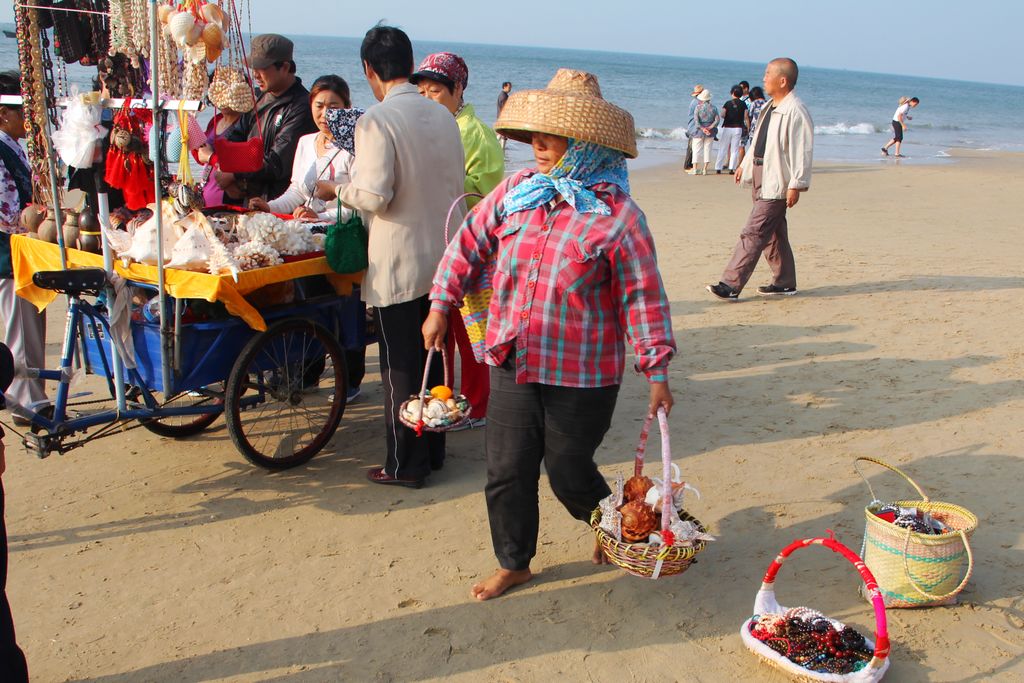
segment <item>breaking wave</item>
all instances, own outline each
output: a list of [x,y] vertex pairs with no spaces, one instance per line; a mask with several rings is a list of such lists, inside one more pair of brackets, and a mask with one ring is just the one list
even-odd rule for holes
[[686,130],[683,126],[672,129],[667,129],[647,128],[637,129],[636,133],[636,137],[646,139],[681,140],[686,140]]
[[819,125],[814,127],[814,133],[818,135],[869,135],[882,132],[881,129],[869,123],[859,123],[850,125],[845,123],[839,123],[830,125]]

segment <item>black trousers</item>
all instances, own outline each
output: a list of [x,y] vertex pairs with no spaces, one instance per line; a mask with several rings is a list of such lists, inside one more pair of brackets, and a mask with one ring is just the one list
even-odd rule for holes
[[29,679],[25,656],[16,643],[14,626],[9,603],[6,594],[6,585],[8,558],[7,538],[4,517],[4,496],[2,482],[0,482],[0,681],[7,683],[27,683]]
[[516,384],[514,369],[507,363],[503,368],[491,368],[491,389],[485,443],[487,462],[486,497],[493,547],[501,568],[512,570],[526,570],[535,555],[539,523],[538,488],[541,460],[545,465],[553,492],[573,517],[588,523],[592,511],[611,491],[592,458],[610,426],[619,389],[618,385],[598,388],[570,388],[533,383]]
[[[398,421],[397,414],[400,405],[420,390],[426,358],[421,327],[429,311],[429,300],[424,296],[409,302],[376,308],[380,364],[385,403],[386,447],[385,473],[393,477],[422,479],[429,474],[432,466],[436,469],[443,465],[445,454],[445,438],[443,433],[424,432],[419,438],[415,432]],[[429,374],[428,389],[443,382],[444,372],[441,354],[435,353]]]
[[689,170],[693,168],[693,156],[692,145],[689,136],[685,137],[686,145],[686,154],[684,162],[684,170]]

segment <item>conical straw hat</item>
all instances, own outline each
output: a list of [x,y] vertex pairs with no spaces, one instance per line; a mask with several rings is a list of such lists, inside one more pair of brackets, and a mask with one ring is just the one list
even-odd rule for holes
[[629,112],[606,101],[602,96],[596,76],[586,72],[562,68],[558,70],[546,89],[517,91],[509,96],[495,125],[496,130],[507,137],[530,144],[532,132],[546,133],[595,143],[623,152],[629,159],[637,156],[634,121]]

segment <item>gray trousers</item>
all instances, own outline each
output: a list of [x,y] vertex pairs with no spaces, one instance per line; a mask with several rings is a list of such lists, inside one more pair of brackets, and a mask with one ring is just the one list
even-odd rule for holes
[[508,363],[503,367],[490,369],[491,389],[485,443],[487,466],[486,497],[493,547],[501,568],[512,570],[526,570],[535,555],[539,525],[538,490],[541,461],[545,463],[551,487],[558,499],[574,518],[589,523],[590,514],[611,491],[592,458],[610,425],[619,389],[618,385],[598,388],[570,388],[533,383],[517,384],[514,369]]
[[[11,350],[15,363],[34,368],[45,368],[45,313],[40,313],[33,304],[15,294],[15,284],[13,278],[0,279],[0,320],[4,327],[3,342]],[[35,402],[47,400],[43,380],[29,380],[15,379],[6,393],[21,405],[26,407]]]
[[732,257],[720,280],[738,292],[742,290],[753,273],[762,253],[773,273],[773,284],[779,287],[796,288],[795,260],[789,241],[786,214],[786,200],[765,200],[758,197],[761,188],[763,167],[754,165],[753,170],[753,208],[741,233]]

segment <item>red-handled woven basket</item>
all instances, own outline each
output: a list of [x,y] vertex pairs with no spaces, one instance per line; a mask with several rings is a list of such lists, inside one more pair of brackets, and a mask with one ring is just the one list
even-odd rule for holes
[[[767,663],[782,670],[798,681],[826,681],[836,683],[873,683],[882,679],[890,663],[888,655],[890,647],[884,602],[876,580],[862,560],[846,546],[830,537],[796,540],[780,552],[768,568],[754,602],[754,615],[783,614],[788,610],[776,601],[774,584],[778,572],[789,555],[799,549],[814,545],[820,545],[841,555],[857,569],[864,582],[875,612],[875,642],[865,638],[867,645],[874,648],[874,658],[861,670],[846,674],[819,673],[801,666],[772,649],[751,634],[752,617],[743,623],[740,634],[745,645]],[[844,626],[835,620],[831,620],[838,630]]]
[[[402,403],[398,410],[398,418],[401,423],[410,428],[415,430],[419,437],[424,431],[433,432],[445,432],[463,424],[469,419],[472,408],[465,396],[454,391],[452,398],[459,402],[464,402],[467,406],[463,412],[462,416],[458,421],[440,426],[430,427],[423,419],[423,410],[427,399],[431,398],[431,394],[427,390],[428,376],[435,349],[431,348],[428,352],[420,391],[418,396],[414,395]],[[410,420],[405,415],[409,402],[416,399],[420,399],[420,406],[417,420]],[[448,371],[448,367],[445,350],[441,349],[442,363],[445,369],[444,386],[451,386]]]
[[[685,546],[643,543],[630,543],[616,538],[600,527],[602,515],[600,506],[591,514],[591,525],[601,547],[610,561],[630,574],[644,578],[656,579],[682,573],[693,563],[695,556],[706,548],[706,541],[698,540],[691,546]],[[661,435],[663,474],[662,510],[673,510],[672,489],[672,467],[667,416],[663,408],[659,408],[657,413]],[[654,415],[648,414],[643,425],[635,457],[634,474],[639,476],[643,470],[647,440]],[[681,510],[677,512],[680,519],[694,522],[702,531],[706,531],[705,526],[698,520]],[[661,514],[661,526],[663,534],[668,530],[672,520],[669,515]]]

